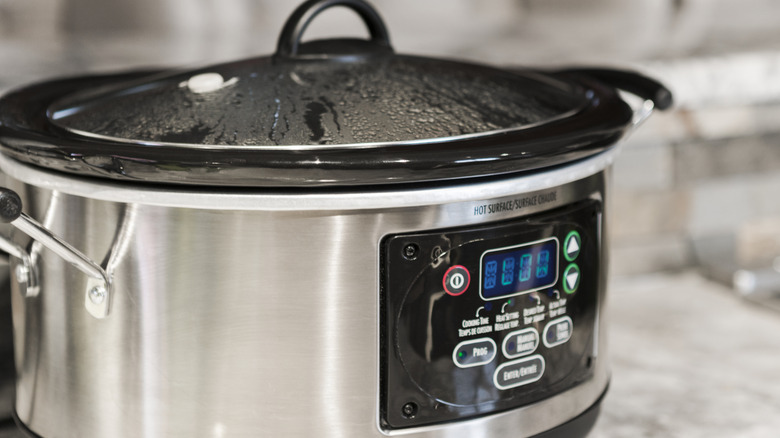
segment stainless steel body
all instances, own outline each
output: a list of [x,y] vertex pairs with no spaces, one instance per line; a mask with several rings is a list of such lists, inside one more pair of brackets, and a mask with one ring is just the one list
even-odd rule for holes
[[12,418],[14,394],[14,381],[15,377],[13,359],[13,347],[11,315],[10,281],[9,260],[0,257],[0,421]]
[[[29,250],[40,280],[40,293],[26,296],[15,281],[12,295],[17,374],[16,415],[31,431],[43,437],[310,437],[377,437],[389,434],[379,427],[379,243],[386,234],[487,223],[549,210],[594,196],[605,200],[609,166],[615,153],[615,148],[586,160],[536,174],[437,187],[358,192],[233,191],[162,189],[77,178],[44,171],[1,157],[0,166],[9,177],[5,184],[22,195],[28,213],[112,273],[113,295],[109,314],[103,320],[92,316],[85,307],[84,293],[90,278],[20,232],[13,234],[14,241]],[[598,351],[593,379],[534,405],[465,421],[392,433],[419,437],[532,436],[571,420],[596,402],[606,389],[608,380],[603,323],[598,327]],[[555,202],[491,214],[477,214],[479,206],[552,191],[556,192]],[[603,311],[605,259],[602,265],[599,307]]]

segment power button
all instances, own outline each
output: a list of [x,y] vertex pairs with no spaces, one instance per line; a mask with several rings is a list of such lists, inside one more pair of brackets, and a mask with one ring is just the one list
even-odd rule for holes
[[458,296],[465,292],[469,286],[470,282],[470,275],[468,270],[462,265],[456,265],[449,268],[445,273],[443,280],[443,286],[446,293],[453,296]]

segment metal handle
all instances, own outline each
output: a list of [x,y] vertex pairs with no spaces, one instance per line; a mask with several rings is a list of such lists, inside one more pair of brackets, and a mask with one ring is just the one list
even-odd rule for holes
[[343,6],[353,10],[362,18],[368,29],[371,36],[371,41],[381,46],[389,48],[390,44],[389,34],[383,21],[374,8],[368,3],[362,0],[309,0],[297,8],[288,19],[283,28],[278,41],[276,54],[288,57],[294,57],[298,55],[301,42],[301,37],[313,19],[326,9],[337,6]]
[[[102,267],[29,216],[24,213],[21,198],[12,190],[0,187],[0,221],[9,223],[35,240],[89,277],[85,299],[85,305],[90,314],[97,318],[105,318],[108,314],[111,295],[111,283],[109,275]],[[12,255],[22,258],[23,262],[25,253],[22,249],[21,254],[8,251]],[[14,246],[12,242],[7,242]]]
[[0,250],[4,251],[11,257],[15,257],[21,261],[21,265],[16,265],[15,274],[20,286],[20,291],[22,295],[26,297],[37,296],[39,291],[37,271],[34,267],[31,256],[24,248],[8,239],[4,236],[0,235]]
[[[5,251],[10,257],[14,257],[22,261],[21,265],[17,265],[15,274],[20,285],[20,290],[23,296],[36,296],[38,291],[38,281],[37,272],[34,267],[30,254],[22,247],[4,236],[0,235],[0,250]],[[16,192],[0,188],[0,221],[8,223],[16,219],[21,213],[21,200]]]

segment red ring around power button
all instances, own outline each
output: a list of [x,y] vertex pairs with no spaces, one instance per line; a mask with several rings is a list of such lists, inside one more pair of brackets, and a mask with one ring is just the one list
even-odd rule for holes
[[443,286],[446,293],[453,296],[458,296],[464,293],[468,289],[470,282],[470,275],[468,270],[462,265],[456,265],[450,267],[445,273],[443,277]]

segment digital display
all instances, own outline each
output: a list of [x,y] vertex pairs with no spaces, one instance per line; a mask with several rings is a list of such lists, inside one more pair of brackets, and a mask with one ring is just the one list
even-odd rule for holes
[[558,242],[555,238],[543,241],[486,251],[482,256],[481,267],[481,293],[483,298],[490,299],[519,294],[552,286],[557,282]]

